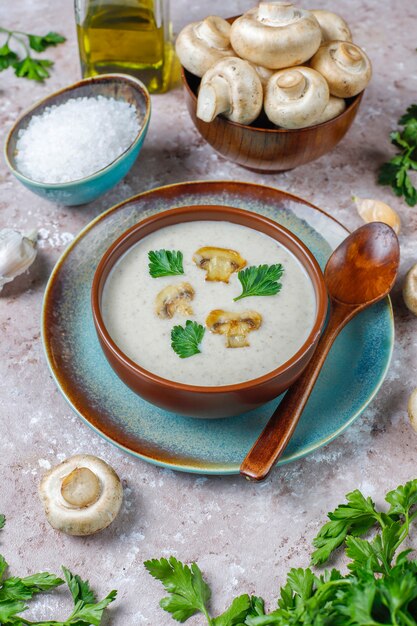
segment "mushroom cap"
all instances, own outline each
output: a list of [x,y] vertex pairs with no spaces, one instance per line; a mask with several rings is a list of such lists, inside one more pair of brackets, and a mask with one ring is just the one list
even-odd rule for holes
[[206,281],[219,281],[228,283],[231,274],[245,267],[247,261],[235,250],[209,246],[198,249],[193,256],[193,261],[201,268],[207,271]]
[[123,498],[123,489],[119,478],[116,473],[106,462],[99,458],[91,455],[75,455],[50,470],[42,479],[39,489],[39,495],[44,507],[47,519],[53,528],[71,535],[79,536],[90,535],[107,527],[116,517],[120,509]]
[[274,72],[274,70],[261,66],[257,65],[253,65],[260,79],[262,85],[264,89],[265,89],[268,82]]
[[316,52],[320,45],[322,35],[318,21],[310,11],[297,8],[289,2],[260,2],[259,6],[250,10],[233,22],[231,29],[231,43],[233,48],[240,57],[261,66],[271,69],[279,69],[302,64],[310,58]]
[[319,9],[310,10],[314,15],[319,23],[322,34],[322,43],[338,40],[339,41],[352,41],[352,36],[348,25],[344,19],[337,14],[327,10]]
[[358,46],[350,42],[336,41],[332,41],[322,45],[310,61],[310,66],[322,74],[325,78],[329,86],[330,94],[342,98],[352,97],[363,91],[371,79],[372,71],[370,60],[362,49]]
[[266,90],[264,106],[266,115],[273,124],[288,129],[304,128],[315,124],[324,111],[329,101],[329,91],[326,81],[320,73],[308,67],[300,66],[299,67],[289,68],[275,73],[268,82]]
[[[406,275],[403,287],[403,298],[405,303],[407,307],[413,314],[417,316],[417,263],[413,265]],[[417,418],[417,410],[416,412],[416,420]]]
[[215,63],[221,59],[228,56],[234,56],[234,52],[230,44],[230,33],[231,27],[229,23],[221,17],[215,16],[209,16],[199,22],[193,22],[184,27],[179,34],[176,41],[176,51],[182,65],[189,71],[195,75],[201,77]]
[[231,57],[220,60],[205,73],[201,81],[197,104],[197,117],[207,122],[212,121],[217,115],[221,114],[229,120],[243,124],[249,124],[257,118],[262,110],[263,98],[263,88],[259,77],[252,64],[237,57]]
[[359,214],[365,222],[382,222],[388,225],[394,230],[396,234],[399,234],[401,226],[401,222],[398,213],[387,204],[379,200],[367,198],[362,198],[355,196],[352,198],[356,205]]
[[258,329],[262,323],[262,317],[257,311],[249,310],[233,312],[217,309],[210,312],[206,320],[206,325],[212,333],[224,335],[227,337],[226,347],[237,348],[250,346],[247,337],[248,333]]
[[193,310],[189,303],[194,299],[195,291],[189,282],[181,282],[177,284],[171,284],[162,289],[157,295],[155,303],[155,310],[158,316],[164,319],[170,319],[178,312],[184,315],[193,315]]
[[330,96],[329,101],[326,106],[323,112],[320,116],[314,123],[316,124],[320,124],[330,120],[341,114],[346,108],[346,101],[342,98],[338,98],[334,96]]

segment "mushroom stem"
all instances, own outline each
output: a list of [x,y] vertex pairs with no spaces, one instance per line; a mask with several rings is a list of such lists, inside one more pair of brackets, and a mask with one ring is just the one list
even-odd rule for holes
[[334,50],[334,59],[338,62],[343,66],[348,67],[352,69],[356,67],[361,68],[362,66],[362,56],[359,50],[354,46],[349,43],[343,43]]
[[197,117],[206,122],[212,122],[219,114],[231,112],[231,97],[230,88],[227,81],[222,76],[214,76],[210,83],[204,84],[201,85],[198,98]]
[[61,487],[61,494],[65,502],[72,506],[80,508],[88,507],[97,501],[101,492],[100,482],[97,476],[89,469],[85,467],[77,467],[63,479]]
[[289,99],[297,99],[301,97],[305,90],[307,85],[307,81],[305,77],[301,72],[297,70],[293,70],[285,73],[280,76],[277,81],[277,86],[286,93]]
[[198,38],[203,40],[212,47],[221,50],[227,50],[230,46],[230,26],[227,31],[225,27],[223,30],[223,21],[215,16],[209,16],[195,26],[195,33]]
[[260,2],[258,9],[258,19],[262,22],[268,24],[274,24],[278,23],[282,25],[291,21],[294,19],[294,5],[290,2]]

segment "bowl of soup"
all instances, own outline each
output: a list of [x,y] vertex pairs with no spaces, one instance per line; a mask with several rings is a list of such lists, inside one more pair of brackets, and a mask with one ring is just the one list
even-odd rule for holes
[[275,398],[289,387],[302,372],[311,358],[325,322],[328,300],[323,276],[317,261],[305,245],[290,231],[268,218],[241,209],[221,206],[194,206],[170,209],[145,219],[128,230],[111,245],[98,264],[92,284],[92,312],[99,341],[108,362],[124,383],[146,400],[169,411],[196,418],[222,418],[246,412]]

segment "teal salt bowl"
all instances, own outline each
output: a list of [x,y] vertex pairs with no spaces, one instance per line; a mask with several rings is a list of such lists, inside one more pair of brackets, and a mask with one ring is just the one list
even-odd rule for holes
[[[145,139],[148,129],[151,111],[150,95],[141,81],[132,77],[119,74],[110,74],[85,79],[77,82],[54,93],[37,103],[23,114],[14,124],[7,137],[5,147],[5,160],[11,171],[22,184],[36,194],[50,201],[69,206],[85,204],[101,196],[117,184],[128,173],[139,154]],[[26,128],[32,116],[41,114],[47,106],[62,104],[71,98],[82,97],[94,97],[99,95],[127,102],[135,107],[140,125],[139,133],[127,150],[107,166],[91,175],[81,179],[64,183],[48,183],[38,182],[30,179],[18,171],[15,159],[17,153],[16,146],[19,130]],[[91,145],[91,150],[95,149],[95,145]]]

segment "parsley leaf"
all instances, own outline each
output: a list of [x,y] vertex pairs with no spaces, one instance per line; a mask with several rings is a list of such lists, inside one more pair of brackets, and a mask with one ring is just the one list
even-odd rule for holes
[[242,293],[233,300],[237,301],[243,298],[251,296],[271,296],[276,294],[282,289],[282,284],[278,282],[284,271],[282,264],[251,266],[238,272],[238,278],[242,286]]
[[41,52],[45,51],[48,47],[57,45],[66,41],[66,38],[59,34],[51,31],[44,36],[40,36],[36,35],[28,34],[29,45],[31,49],[35,50],[37,52]]
[[244,594],[235,598],[229,608],[222,614],[212,620],[213,626],[235,626],[243,623],[248,614],[248,612],[251,607],[251,599],[248,594]]
[[[0,34],[4,33],[6,40],[0,47],[0,72],[10,67],[14,69],[16,76],[26,78],[37,81],[42,81],[50,75],[48,69],[53,66],[53,62],[48,59],[40,59],[31,57],[31,49],[41,53],[51,46],[55,46],[67,40],[58,33],[52,31],[43,36],[12,30],[0,26]],[[12,49],[9,44],[14,42],[18,47],[19,53]],[[21,56],[20,51],[25,51],[25,56]]]
[[163,250],[149,251],[148,255],[149,261],[149,272],[152,277],[155,278],[174,275],[180,275],[184,274],[183,263],[183,253],[180,251],[172,251],[161,249]]
[[203,579],[201,572],[197,565],[193,563],[189,566],[185,565],[173,557],[168,559],[162,558],[159,560],[149,560],[144,563],[145,567],[154,578],[161,581],[165,589],[171,596],[161,599],[160,605],[164,610],[172,614],[172,617],[179,622],[183,622],[196,613],[201,612],[208,616],[207,605],[211,595],[210,589]]
[[0,514],[0,529],[2,529],[5,525],[6,518],[5,517],[3,514]]
[[380,167],[378,178],[378,183],[382,185],[389,185],[397,196],[403,196],[408,205],[413,206],[417,204],[417,190],[413,185],[408,172],[417,169],[417,104],[412,104],[404,115],[400,118],[398,123],[404,127],[402,131],[395,131],[390,134],[392,144],[399,149],[399,153]]
[[200,324],[194,321],[187,320],[184,327],[180,325],[174,326],[171,331],[171,346],[175,353],[181,358],[187,358],[192,356],[201,352],[199,346],[203,339],[205,332],[205,328]]

